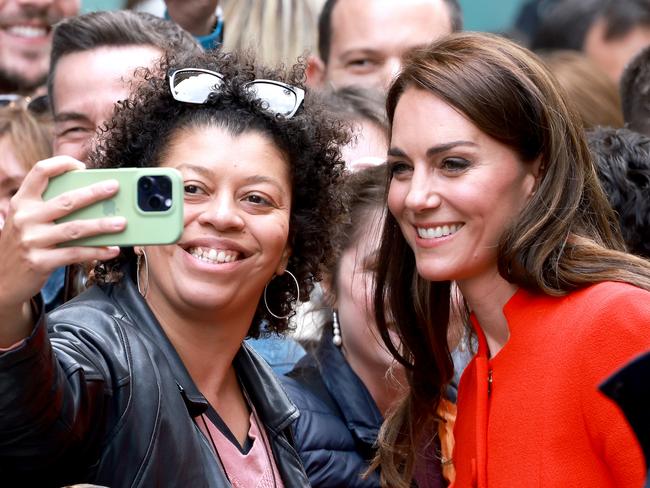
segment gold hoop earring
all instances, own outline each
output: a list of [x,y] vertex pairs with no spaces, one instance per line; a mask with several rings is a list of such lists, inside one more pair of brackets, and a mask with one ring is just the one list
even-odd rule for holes
[[[290,315],[290,313],[284,316],[279,316],[272,312],[268,306],[267,297],[267,292],[268,284],[279,275],[275,275],[265,286],[263,295],[264,301],[265,306],[269,314],[278,319],[282,320],[287,319]],[[294,274],[289,271],[290,270],[285,270],[285,273],[288,273],[293,279],[297,289],[296,302],[299,303],[300,301],[300,290],[298,281]]]
[[[140,294],[145,298],[147,294],[149,286],[149,273],[148,262],[145,250],[142,247],[142,252],[137,255],[136,270],[136,277],[137,287]],[[142,262],[144,262],[144,271],[146,278],[145,286],[143,291],[141,286],[140,271]]]

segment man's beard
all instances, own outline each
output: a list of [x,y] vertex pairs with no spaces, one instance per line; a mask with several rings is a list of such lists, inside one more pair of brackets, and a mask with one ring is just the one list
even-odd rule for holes
[[18,94],[27,95],[33,93],[38,88],[44,85],[47,80],[47,73],[35,80],[30,80],[26,79],[19,74],[10,72],[1,67],[0,68],[0,94],[14,93]]
[[[11,69],[11,66],[4,66],[0,65],[0,93],[8,93],[29,94],[46,83],[47,79],[47,71],[35,79],[26,78],[21,73]],[[23,23],[27,24],[35,22],[41,25],[53,26],[62,19],[57,12],[52,13],[50,7],[26,4],[22,6],[19,11],[2,19],[2,25],[6,26],[11,25],[19,25]],[[35,58],[42,55],[32,54],[26,59],[31,62],[42,62]]]

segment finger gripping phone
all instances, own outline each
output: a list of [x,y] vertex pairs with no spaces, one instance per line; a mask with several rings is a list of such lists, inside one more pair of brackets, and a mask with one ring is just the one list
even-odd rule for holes
[[169,244],[177,241],[183,232],[183,180],[180,172],[171,168],[146,168],[93,169],[72,171],[51,179],[42,199],[47,201],[63,193],[106,180],[116,179],[119,183],[119,190],[113,197],[96,202],[73,212],[56,221],[58,223],[84,219],[95,219],[122,215],[127,221],[126,228],[121,232],[86,237],[66,242],[63,246],[123,246]]

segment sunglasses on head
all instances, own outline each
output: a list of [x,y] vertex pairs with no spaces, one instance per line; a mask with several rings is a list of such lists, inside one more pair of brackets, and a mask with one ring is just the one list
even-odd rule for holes
[[[206,103],[211,93],[219,92],[223,84],[223,75],[217,72],[205,69],[193,68],[184,68],[172,71],[169,75],[170,90],[174,99],[181,102],[195,104],[202,104]],[[264,109],[290,119],[297,111],[304,99],[304,90],[281,82],[264,79],[256,79],[245,84],[245,88],[253,93],[255,97],[263,102]]]
[[35,97],[24,96],[16,94],[0,94],[0,108],[6,107],[25,108],[33,114],[38,115],[47,114],[50,109],[48,95],[43,95]]

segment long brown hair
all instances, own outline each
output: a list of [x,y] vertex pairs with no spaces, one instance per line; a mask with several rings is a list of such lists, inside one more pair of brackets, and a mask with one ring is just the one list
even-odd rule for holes
[[[389,89],[387,111],[391,125],[400,96],[410,88],[423,90],[443,100],[465,116],[484,133],[515,150],[524,163],[541,162],[541,174],[535,194],[499,241],[498,270],[507,281],[536,292],[558,295],[601,281],[622,281],[650,290],[650,263],[626,253],[615,216],[599,183],[584,137],[579,117],[566,102],[562,89],[541,61],[529,51],[506,39],[490,34],[458,33],[407,54],[402,72]],[[380,332],[389,349],[406,368],[410,386],[410,393],[388,417],[380,435],[380,448],[375,463],[381,465],[382,483],[392,487],[408,487],[420,442],[418,434],[430,430],[422,427],[437,421],[436,411],[444,389],[452,377],[453,367],[447,343],[447,329],[453,304],[450,282],[428,282],[417,274],[414,255],[403,236],[394,217],[388,213],[380,252],[375,294],[375,312]],[[395,323],[402,344],[399,351],[389,340],[386,310],[391,310],[390,322]]]

